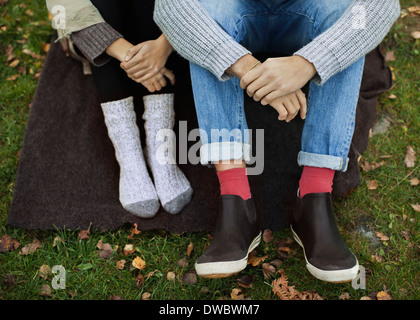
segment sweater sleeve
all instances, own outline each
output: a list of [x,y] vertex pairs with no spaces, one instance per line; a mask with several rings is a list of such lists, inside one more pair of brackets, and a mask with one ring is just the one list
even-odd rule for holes
[[232,78],[225,71],[240,58],[250,52],[239,44],[218,25],[197,0],[156,0],[155,4],[154,17],[155,22],[160,28],[176,51],[186,59],[203,67],[210,71],[221,80],[226,80]]
[[71,38],[77,47],[89,62],[96,66],[101,66],[107,63],[111,58],[110,56],[106,54],[106,49],[115,41],[123,36],[108,24],[104,22],[102,23],[98,23],[71,34]]
[[398,0],[354,0],[341,17],[327,30],[321,34],[308,44],[296,52],[295,55],[300,55],[312,63],[317,70],[317,74],[313,80],[317,83],[322,85],[332,76],[346,68],[371,51],[383,40],[400,13],[400,6]]

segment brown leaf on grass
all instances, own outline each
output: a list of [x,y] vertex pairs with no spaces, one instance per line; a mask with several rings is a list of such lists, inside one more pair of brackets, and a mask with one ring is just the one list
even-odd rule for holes
[[249,254],[247,264],[252,264],[254,267],[257,266],[265,260],[268,256],[269,255],[261,256],[263,257],[258,257],[256,256],[257,252],[254,250]]
[[5,234],[0,238],[0,252],[6,252],[16,250],[20,245],[20,243],[16,240],[10,237],[9,235]]
[[385,61],[395,61],[395,58],[394,51],[387,51],[385,54]]
[[63,239],[62,238],[57,236],[56,238],[55,236],[53,243],[53,247],[57,246],[58,243],[63,243]]
[[141,297],[141,300],[149,300],[149,299],[151,295],[152,294],[148,292],[144,292]]
[[116,295],[111,295],[109,298],[109,300],[125,300],[121,297]]
[[274,238],[273,235],[272,231],[269,229],[265,229],[262,236],[264,242],[267,243],[271,242],[273,239]]
[[129,255],[135,252],[135,249],[133,245],[131,244],[126,244],[124,247],[123,252],[125,256]]
[[48,276],[51,272],[50,267],[47,265],[42,265],[39,270],[39,273],[38,273],[41,278],[46,279],[48,278]]
[[188,272],[182,276],[182,283],[185,284],[190,285],[194,285],[196,283],[197,279],[196,273],[194,272]]
[[376,236],[380,239],[378,240],[385,241],[389,241],[389,237],[380,232],[377,232],[375,231]]
[[277,295],[281,300],[323,300],[321,296],[317,293],[313,291],[311,292],[306,291],[302,292],[297,291],[294,286],[289,286],[287,276],[282,269],[277,272],[280,274],[280,277],[272,281],[273,290],[272,288],[273,293]]
[[88,230],[81,230],[78,235],[78,239],[80,240],[84,240],[89,239],[89,237],[90,231]]
[[13,75],[7,78],[6,81],[12,81],[16,80],[19,76],[19,74],[14,74],[16,75]]
[[6,275],[6,277],[3,282],[7,288],[10,288],[14,287],[16,278],[15,277],[14,275]]
[[43,52],[48,53],[48,52],[50,48],[50,43],[42,43],[42,48]]
[[10,44],[9,44],[6,49],[5,51],[6,55],[6,62],[8,62],[14,59],[15,57],[13,50],[14,50],[12,45]]
[[404,163],[407,168],[409,168],[414,167],[416,159],[416,153],[412,147],[413,146],[408,145],[406,151],[406,153],[404,159]]
[[378,187],[378,182],[375,180],[370,180],[366,181],[367,188],[370,190],[376,190]]
[[144,278],[142,274],[140,273],[139,273],[136,278],[135,280],[135,284],[138,289],[141,289],[143,287],[144,283]]
[[166,279],[170,281],[171,281],[175,280],[176,274],[174,272],[170,271],[169,271],[166,276]]
[[408,231],[401,231],[401,233],[405,240],[409,241],[410,240],[410,236]]
[[96,246],[99,250],[100,249],[99,255],[100,257],[105,259],[109,258],[112,254],[112,246],[108,243],[103,243],[101,238],[101,240],[99,240]]
[[42,60],[43,58],[44,60],[44,56],[37,54],[33,52],[28,49],[27,50],[26,48],[22,50],[22,53],[26,54],[32,57],[33,58]]
[[238,288],[234,288],[233,290],[232,288],[231,294],[231,298],[234,300],[244,300],[244,294],[240,294],[242,290]]
[[385,291],[382,291],[378,292],[376,296],[377,300],[392,300],[391,296],[386,292]]
[[262,267],[264,278],[267,279],[271,277],[271,276],[275,274],[275,267],[269,263],[263,263]]
[[193,244],[194,243],[190,242],[187,248],[187,255],[189,258],[193,250]]
[[144,269],[146,266],[146,262],[138,256],[133,260],[132,264],[134,267],[140,270]]
[[124,259],[117,261],[116,263],[116,267],[118,270],[122,270],[124,268],[126,261],[127,260],[122,260]]
[[7,3],[9,1],[7,0],[0,0],[0,5],[3,5]]
[[420,31],[413,31],[412,33],[411,31],[411,35],[414,39],[418,40],[416,39],[420,39]]
[[416,203],[418,204],[411,204],[412,208],[417,212],[420,212],[420,204]]
[[246,288],[252,288],[252,285],[255,279],[255,276],[251,275],[243,274],[237,278],[238,284],[240,286]]
[[15,59],[8,65],[13,68],[17,66],[18,65],[20,61],[17,59]]
[[350,295],[346,292],[344,293],[342,293],[339,297],[340,300],[348,300],[350,299]]
[[132,224],[135,226],[131,229],[131,234],[126,238],[131,239],[132,239],[134,235],[139,234],[140,234],[141,230],[140,232],[137,228],[137,223]]
[[408,12],[418,14],[420,14],[420,6],[414,6],[407,8]]
[[384,165],[385,163],[385,161],[382,161],[378,163],[376,162],[370,162],[362,160],[360,163],[360,165],[363,171],[368,172],[372,170],[374,170]]
[[419,185],[420,181],[417,177],[415,177],[410,180],[410,184],[411,186],[415,186]]
[[379,262],[379,263],[383,262],[383,257],[377,253],[376,254],[371,256],[371,260],[374,261]]
[[31,254],[36,251],[36,250],[42,246],[42,243],[38,240],[36,239],[27,245],[28,246],[23,247],[19,253],[21,255],[26,255]]
[[46,296],[51,297],[51,295],[52,291],[50,286],[46,284],[42,286],[39,291],[38,294],[42,296]]
[[185,257],[177,261],[177,265],[182,268],[186,268],[189,264],[187,257]]

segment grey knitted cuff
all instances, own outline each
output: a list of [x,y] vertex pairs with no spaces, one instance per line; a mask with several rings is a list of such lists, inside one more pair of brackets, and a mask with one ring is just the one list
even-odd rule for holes
[[313,41],[293,54],[301,56],[313,64],[317,72],[317,73],[312,80],[319,85],[323,84],[332,76],[342,70],[341,68],[340,61],[333,53],[330,49],[321,42]]
[[223,81],[228,80],[234,76],[231,75],[225,72],[231,66],[239,59],[245,55],[252,53],[243,47],[238,43],[234,41],[227,41],[221,43],[212,50],[205,61],[205,67],[211,70],[219,79]]
[[71,38],[76,46],[81,52],[93,65],[97,66],[101,66],[108,62],[112,58],[106,54],[106,49],[115,41],[123,36],[108,24],[104,22],[102,23],[98,23],[76,32],[72,33]]

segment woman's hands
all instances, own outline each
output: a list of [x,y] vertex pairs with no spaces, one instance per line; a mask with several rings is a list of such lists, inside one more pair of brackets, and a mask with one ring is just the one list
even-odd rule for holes
[[120,65],[126,72],[129,78],[130,78],[138,83],[142,83],[149,91],[159,90],[167,84],[165,77],[174,85],[175,77],[172,72],[164,67],[170,54],[174,51],[164,35],[161,35],[160,37],[154,40],[146,41],[132,47],[128,50],[124,59]]

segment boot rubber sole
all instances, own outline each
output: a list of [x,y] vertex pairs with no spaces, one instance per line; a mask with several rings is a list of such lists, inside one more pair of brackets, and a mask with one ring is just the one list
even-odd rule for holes
[[258,236],[254,238],[250,245],[247,253],[245,257],[241,259],[233,261],[226,261],[203,263],[199,264],[195,263],[195,269],[198,275],[202,277],[215,279],[229,277],[238,273],[246,268],[249,254],[251,252],[260,244],[261,238],[261,231]]
[[350,282],[357,276],[359,269],[359,265],[356,257],[356,265],[352,268],[337,270],[323,270],[316,267],[309,263],[306,256],[305,251],[303,244],[297,234],[293,230],[292,226],[290,226],[295,241],[302,247],[306,263],[306,266],[309,272],[316,278],[323,281],[334,283],[343,283]]

